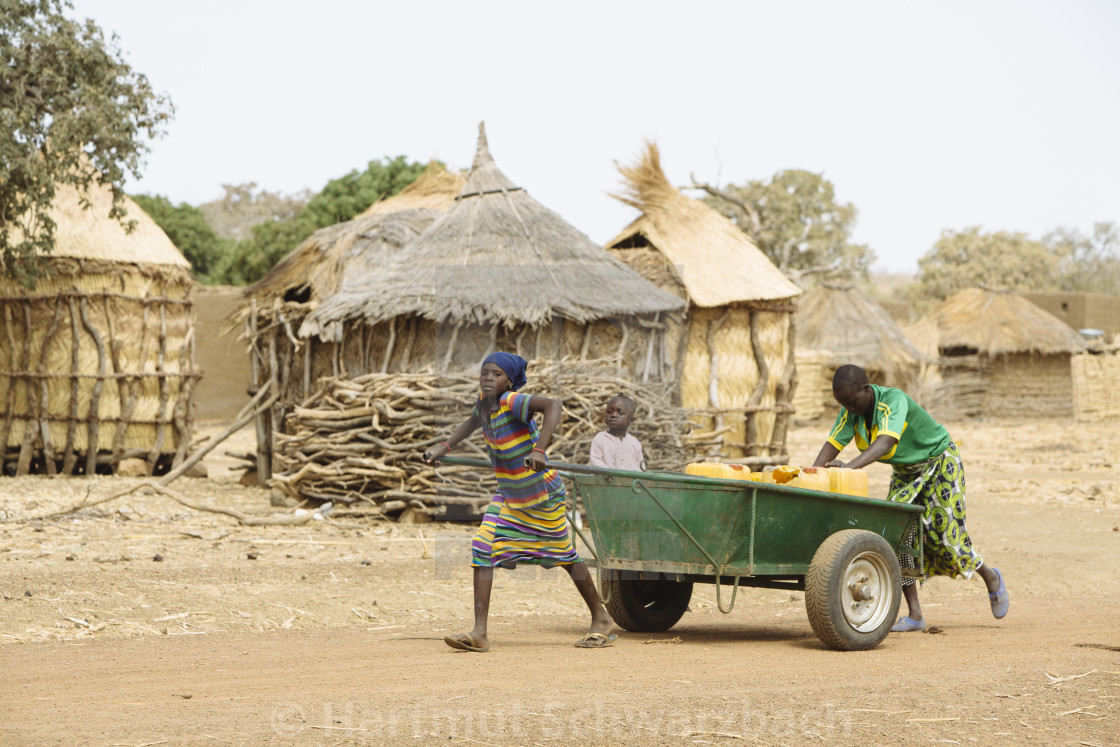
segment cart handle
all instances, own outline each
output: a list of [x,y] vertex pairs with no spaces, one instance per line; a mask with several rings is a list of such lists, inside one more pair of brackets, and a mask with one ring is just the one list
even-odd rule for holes
[[[727,614],[732,611],[739,586],[740,577],[736,576],[734,581],[732,594],[728,608],[724,609],[721,602],[720,585],[722,574],[722,568],[715,560],[695,539],[692,535],[675,516],[673,516],[657,498],[647,485],[639,479],[634,479],[632,487],[633,492],[638,494],[639,488],[645,492],[699,551],[706,557],[713,567],[716,578],[715,584],[717,601],[717,607],[721,613]],[[754,491],[752,491],[752,502],[753,504]]]

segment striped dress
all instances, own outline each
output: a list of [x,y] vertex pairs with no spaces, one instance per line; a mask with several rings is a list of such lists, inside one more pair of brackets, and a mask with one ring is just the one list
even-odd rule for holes
[[483,432],[498,486],[472,544],[472,565],[482,567],[499,566],[512,569],[518,563],[535,564],[547,567],[577,563],[581,560],[574,549],[565,513],[565,490],[562,481],[555,471],[534,472],[525,466],[524,460],[535,446],[538,438],[538,430],[528,406],[532,395],[507,392],[500,396],[498,410],[482,412],[482,398],[476,402],[473,413],[481,419]]

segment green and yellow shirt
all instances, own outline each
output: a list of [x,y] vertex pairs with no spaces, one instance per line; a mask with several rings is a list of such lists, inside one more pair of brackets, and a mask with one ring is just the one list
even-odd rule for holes
[[863,452],[881,435],[891,436],[898,440],[894,448],[878,460],[893,465],[909,465],[925,461],[944,452],[951,442],[948,431],[902,390],[872,385],[874,399],[871,419],[855,415],[842,408],[827,441],[841,451],[854,438],[858,449]]

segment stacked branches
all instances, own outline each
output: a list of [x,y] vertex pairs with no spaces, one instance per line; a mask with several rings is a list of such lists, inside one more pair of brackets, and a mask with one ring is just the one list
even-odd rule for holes
[[[285,434],[277,433],[275,456],[278,473],[270,484],[294,498],[327,500],[349,504],[368,500],[388,512],[409,505],[457,504],[484,505],[495,488],[491,471],[458,466],[424,464],[422,453],[439,442],[468,417],[479,389],[475,375],[405,374],[372,373],[351,379],[329,378],[321,380],[317,393],[303,402],[287,416]],[[593,435],[604,429],[601,417],[607,401],[618,393],[628,394],[639,404],[632,432],[642,443],[650,469],[677,470],[696,457],[688,411],[672,405],[672,384],[661,382],[637,384],[616,374],[619,361],[612,359],[563,364],[538,361],[530,362],[527,392],[561,400],[565,413],[549,448],[551,462],[586,463]],[[457,454],[486,459],[480,431],[457,447]]]

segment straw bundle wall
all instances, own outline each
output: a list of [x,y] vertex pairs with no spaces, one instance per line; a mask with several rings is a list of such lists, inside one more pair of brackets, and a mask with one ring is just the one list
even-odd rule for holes
[[105,470],[124,457],[146,457],[150,471],[169,466],[171,456],[181,460],[190,441],[192,388],[198,376],[194,363],[194,336],[189,295],[193,282],[186,270],[173,266],[150,266],[58,258],[50,260],[56,272],[30,291],[10,281],[0,280],[0,403],[5,404],[0,420],[0,446],[4,446],[4,459],[15,464],[15,472],[82,473]]
[[1116,421],[1120,420],[1120,355],[1089,355],[1085,354],[1074,356],[1071,361],[1075,418],[1079,421],[1086,422]]
[[826,350],[797,350],[796,355],[798,385],[792,402],[795,412],[794,418],[799,421],[812,421],[825,417],[834,407],[835,401],[832,395],[832,377],[835,370],[831,363],[834,354]]
[[[785,447],[784,443],[771,443],[775,430],[775,413],[789,411],[789,405],[776,403],[776,393],[791,353],[788,337],[789,313],[759,311],[746,308],[722,309],[694,309],[689,318],[687,345],[681,379],[681,402],[684,407],[703,414],[697,422],[708,441],[709,456],[734,461],[759,453],[781,459]],[[752,344],[750,316],[757,313],[757,336],[768,372],[760,397],[756,402],[750,401],[759,391],[760,372]],[[756,421],[757,433],[753,440],[747,441],[748,419]],[[712,366],[713,351],[716,357],[716,367]]]

